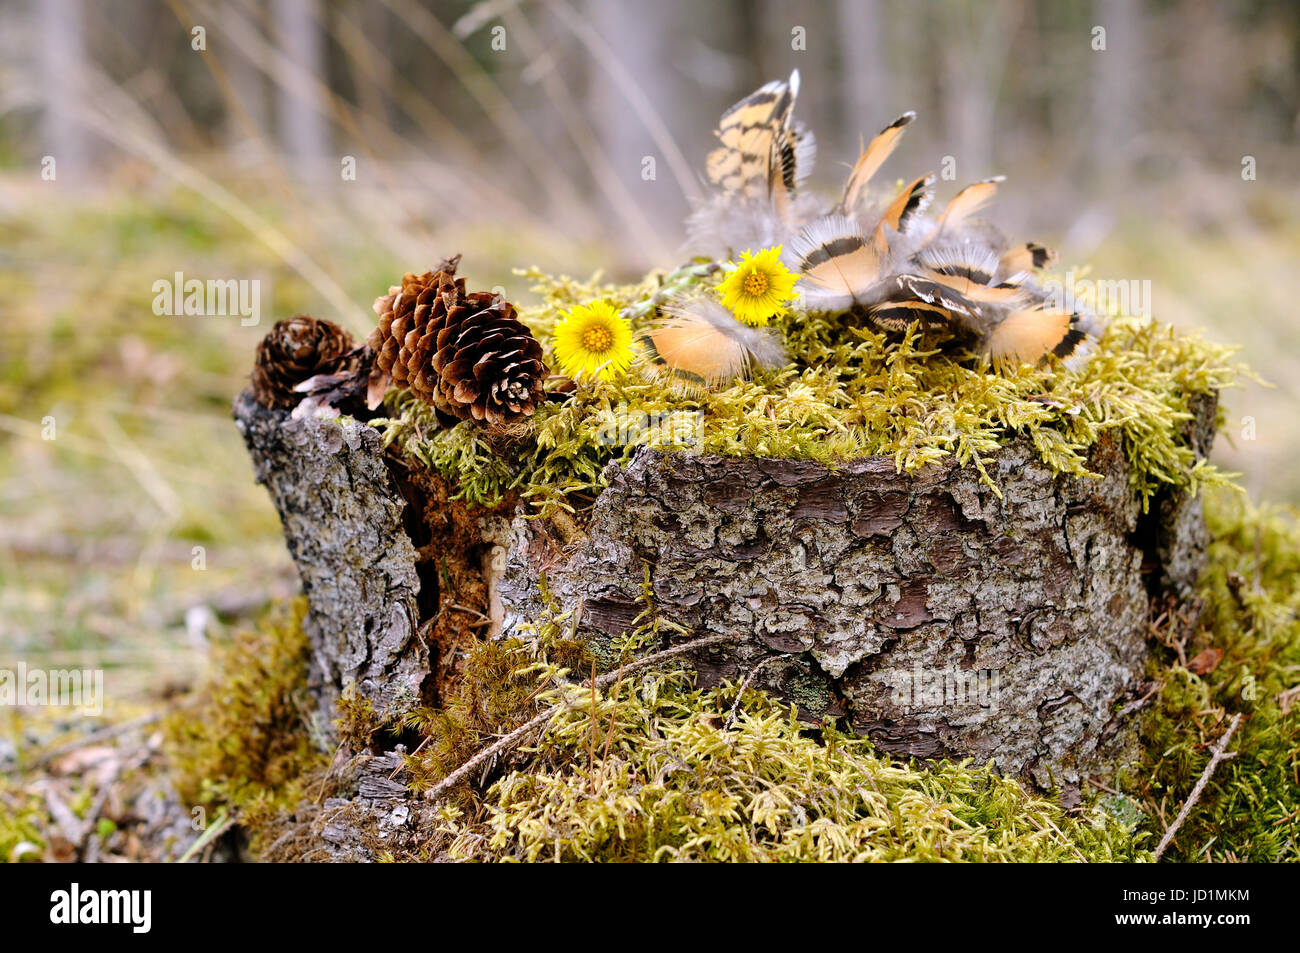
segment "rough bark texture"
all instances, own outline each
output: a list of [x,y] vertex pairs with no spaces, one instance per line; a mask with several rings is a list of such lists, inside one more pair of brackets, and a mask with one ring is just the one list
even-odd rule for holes
[[[583,606],[580,630],[597,649],[627,630],[638,613],[646,573],[660,611],[694,631],[734,633],[738,640],[694,659],[702,683],[746,677],[792,701],[807,720],[841,717],[885,751],[930,758],[973,758],[1073,798],[1083,777],[1104,770],[1124,750],[1125,727],[1114,714],[1141,680],[1150,596],[1161,591],[1188,592],[1203,562],[1206,539],[1199,501],[1171,494],[1142,514],[1120,446],[1103,439],[1089,460],[1096,479],[1058,477],[1041,464],[1027,442],[1013,442],[987,464],[1002,496],[980,484],[976,471],[949,462],[909,475],[896,473],[891,459],[869,457],[833,470],[807,462],[698,456],[642,449],[625,468],[613,467],[584,532],[563,545],[554,525],[497,512],[446,523],[472,539],[483,564],[482,610],[499,604],[505,631],[540,612],[539,575],[562,606]],[[364,425],[290,420],[240,401],[235,408],[262,480],[272,492],[312,604],[311,631],[325,698],[349,678],[384,708],[418,688],[430,662],[415,627],[448,611],[450,594],[420,596],[419,557],[402,529],[401,499],[373,432]],[[1206,399],[1186,435],[1199,454],[1207,451],[1213,432],[1215,401]],[[489,555],[498,543],[507,549],[501,579]]]
[[[1130,543],[1141,513],[1121,453],[1104,447],[1092,459],[1101,480],[1058,479],[1035,459],[1031,448],[1018,442],[998,454],[990,472],[1002,490],[1001,500],[969,469],[946,463],[912,476],[898,474],[888,458],[858,460],[837,471],[797,461],[720,458],[641,450],[597,501],[587,540],[560,563],[546,564],[548,549],[540,524],[519,519],[502,596],[524,619],[537,613],[535,579],[544,565],[551,594],[565,606],[586,600],[581,631],[600,641],[621,635],[639,612],[645,567],[659,608],[697,634],[741,632],[744,638],[696,660],[705,684],[758,672],[755,682],[793,701],[808,720],[841,715],[885,751],[932,758],[973,758],[1046,787],[1076,789],[1082,772],[1095,768],[1113,707],[1141,675],[1148,597],[1141,570],[1144,554]],[[1184,571],[1195,561],[1179,549]]]
[[350,420],[293,419],[288,412],[264,409],[246,391],[235,401],[234,416],[254,462],[256,479],[266,486],[282,519],[286,542],[299,572],[310,607],[304,625],[312,643],[311,688],[317,700],[321,731],[328,736],[338,693],[351,683],[382,712],[398,712],[416,703],[429,669],[428,649],[417,634],[419,584],[414,547],[403,525],[403,502],[384,462],[380,436],[371,426]]

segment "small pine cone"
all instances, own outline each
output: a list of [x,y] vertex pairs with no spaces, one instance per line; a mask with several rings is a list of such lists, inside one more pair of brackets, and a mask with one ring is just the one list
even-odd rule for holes
[[445,326],[437,333],[436,350],[429,365],[422,365],[411,389],[429,391],[436,408],[461,418],[485,421],[496,428],[531,416],[545,398],[543,384],[549,370],[542,359],[542,347],[525,325],[518,321],[514,307],[498,294],[476,293],[467,295],[444,295],[448,305]]
[[371,388],[371,406],[375,406],[389,382],[404,387],[445,414],[461,419],[474,419],[498,427],[531,416],[544,396],[542,388],[547,371],[540,344],[517,318],[514,307],[499,296],[487,293],[466,294],[464,278],[454,278],[458,256],[443,261],[438,269],[419,276],[408,274],[374,303],[380,322],[367,341],[377,358]]
[[425,337],[431,323],[437,328],[446,314],[441,296],[444,291],[451,290],[464,294],[466,281],[454,277],[460,259],[458,255],[442,261],[437,270],[419,276],[409,273],[404,276],[399,286],[390,286],[389,293],[376,299],[372,308],[379,316],[378,325],[366,341],[375,354],[375,389],[380,397],[390,381],[402,387],[411,387],[407,369],[415,364],[414,347]]
[[254,398],[263,406],[274,409],[290,409],[296,407],[304,395],[294,390],[296,386],[317,375],[336,373],[354,347],[353,340],[346,330],[331,322],[304,315],[299,315],[276,323],[258,346],[256,360],[251,379]]

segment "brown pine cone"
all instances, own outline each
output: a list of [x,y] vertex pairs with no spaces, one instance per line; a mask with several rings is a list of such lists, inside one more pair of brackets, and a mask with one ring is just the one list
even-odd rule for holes
[[542,386],[547,373],[540,344],[517,318],[514,307],[498,295],[487,293],[466,293],[464,279],[454,277],[458,256],[443,261],[439,269],[420,276],[409,274],[374,304],[380,323],[367,342],[376,354],[376,368],[371,387],[371,407],[377,404],[390,378],[445,414],[501,426],[530,416],[544,396]]
[[331,322],[304,315],[277,322],[258,346],[255,365],[251,377],[253,397],[263,406],[274,409],[290,409],[296,407],[305,395],[293,389],[316,375],[338,373],[354,348],[354,342],[346,330]]
[[488,292],[457,296],[443,295],[449,301],[445,326],[438,332],[430,369],[422,366],[417,385],[431,389],[434,406],[463,419],[472,418],[498,427],[531,416],[544,399],[543,384],[549,370],[542,359],[542,346],[518,319],[514,307],[502,297]]
[[419,276],[407,273],[398,286],[390,286],[389,293],[376,299],[373,308],[379,318],[378,325],[366,342],[375,353],[375,372],[372,381],[372,407],[377,405],[390,381],[402,387],[411,387],[407,369],[415,362],[414,347],[425,335],[431,321],[439,327],[445,314],[445,307],[440,296],[444,290],[465,291],[465,281],[454,277],[460,259],[459,255],[441,261],[439,268]]

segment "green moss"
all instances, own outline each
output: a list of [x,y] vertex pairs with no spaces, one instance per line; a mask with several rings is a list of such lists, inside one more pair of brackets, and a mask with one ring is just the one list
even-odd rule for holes
[[1104,811],[1078,819],[985,768],[945,763],[932,770],[893,763],[873,753],[868,743],[828,732],[812,738],[790,710],[759,693],[749,693],[733,724],[727,724],[737,687],[728,685],[704,692],[691,690],[689,677],[679,672],[632,680],[557,718],[528,765],[508,772],[486,792],[484,819],[467,824],[448,809],[452,857],[483,860],[690,861],[1039,860],[1125,859],[1133,854],[1133,841],[1120,823]]
[[[512,725],[545,704],[565,700],[569,708],[480,795],[468,790],[445,813],[451,855],[473,860],[1068,860],[1113,861],[1150,860],[1156,843],[1188,798],[1233,710],[1249,713],[1223,762],[1165,857],[1172,860],[1295,860],[1300,824],[1300,736],[1300,594],[1293,585],[1300,570],[1300,526],[1294,513],[1252,510],[1236,493],[1218,492],[1208,502],[1214,540],[1202,584],[1203,608],[1198,625],[1175,627],[1156,649],[1150,673],[1159,687],[1141,721],[1142,755],[1123,777],[1127,795],[1101,790],[1073,812],[972,764],[901,764],[875,753],[869,742],[842,736],[830,725],[815,734],[795,718],[793,709],[751,689],[737,705],[735,683],[696,691],[689,672],[671,670],[624,681],[593,695],[550,661],[548,646],[567,629],[564,618],[542,620],[531,643],[513,644],[515,692],[531,680],[533,708],[513,709]],[[1214,672],[1196,676],[1181,661],[1212,645],[1225,653]],[[649,607],[628,642],[631,652],[648,643],[657,616]],[[477,750],[472,747],[439,764],[439,778]],[[482,671],[499,683],[502,673]]]
[[[423,709],[412,712],[394,728],[416,730],[423,738],[416,751],[405,759],[409,775],[408,788],[417,793],[427,790],[473,756],[480,748],[523,723],[535,714],[534,702],[545,686],[545,679],[539,682],[538,672],[545,670],[562,676],[570,670],[564,663],[550,661],[552,655],[585,671],[592,663],[592,657],[581,643],[559,638],[549,648],[515,639],[479,644],[470,652],[453,696],[441,710]],[[457,804],[473,811],[476,801],[470,784],[464,784],[451,796]]]
[[[1300,689],[1300,519],[1293,511],[1252,509],[1235,493],[1215,492],[1206,499],[1214,540],[1201,586],[1202,612],[1160,629],[1149,674],[1158,686],[1141,721],[1142,755],[1114,780],[1125,794],[1099,788],[1075,811],[971,763],[898,762],[827,724],[813,731],[784,703],[733,683],[697,690],[687,662],[636,674],[595,692],[580,683],[594,672],[607,673],[661,645],[675,625],[658,614],[649,598],[627,637],[596,652],[572,639],[572,615],[551,609],[519,638],[474,646],[447,705],[383,722],[365,701],[347,694],[340,704],[340,729],[348,748],[359,752],[384,732],[401,736],[412,751],[405,760],[412,792],[425,791],[495,740],[551,705],[563,706],[548,727],[465,783],[443,806],[441,825],[415,853],[389,851],[385,859],[410,860],[445,855],[468,860],[776,860],[1144,861],[1188,798],[1232,712],[1247,715],[1223,761],[1165,857],[1171,860],[1296,860],[1300,825]],[[258,844],[259,831],[277,831],[300,799],[316,800],[323,764],[310,743],[303,691],[306,656],[299,604],[290,618],[240,637],[224,651],[202,709],[170,728],[187,791],[198,801],[234,807]],[[39,804],[0,796],[0,838],[28,837],[40,829]],[[1216,668],[1197,676],[1184,662],[1210,646],[1225,653]]]
[[669,627],[648,602],[621,647],[608,646],[603,665],[586,656],[569,666],[571,616],[551,612],[536,623],[529,638],[476,646],[456,700],[446,712],[420,712],[407,723],[424,733],[424,741],[407,760],[413,790],[425,790],[497,737],[552,704],[563,708],[537,740],[505,757],[497,779],[481,792],[467,784],[445,807],[435,849],[464,860],[1095,860],[1132,859],[1148,835],[1133,836],[1132,823],[1105,805],[1076,816],[987,769],[967,764],[899,764],[875,753],[869,742],[839,734],[832,725],[812,732],[793,710],[763,693],[727,683],[709,690],[694,689],[693,673],[679,665],[615,681],[607,690],[591,690],[578,680],[597,671],[616,673],[629,658],[657,645]]
[[311,700],[306,688],[310,642],[301,627],[306,608],[305,598],[264,619],[255,629],[238,633],[228,644],[213,647],[213,675],[195,706],[170,717],[165,726],[178,789],[185,802],[235,810],[245,827],[256,834],[261,821],[302,800],[311,778],[328,760],[314,744],[310,729]]
[[[1300,859],[1300,643],[1300,527],[1295,510],[1254,508],[1236,494],[1215,494],[1208,509],[1212,537],[1209,564],[1200,586],[1204,604],[1199,624],[1190,630],[1176,624],[1166,630],[1151,666],[1159,688],[1142,726],[1144,758],[1127,780],[1148,814],[1150,830],[1159,835],[1185,802],[1234,712],[1245,716],[1229,747],[1236,757],[1221,763],[1166,854],[1170,859],[1268,861]],[[1195,674],[1186,666],[1207,648],[1224,653],[1211,671]]]
[[0,862],[36,862],[43,858],[46,845],[46,833],[53,825],[40,796],[32,790],[25,789],[0,775]]
[[[628,459],[639,444],[678,446],[711,453],[808,459],[830,464],[865,455],[887,455],[908,472],[948,456],[976,467],[988,485],[997,486],[984,467],[987,457],[1018,435],[1029,439],[1045,463],[1060,473],[1086,474],[1088,451],[1108,432],[1116,433],[1133,464],[1134,487],[1146,501],[1163,485],[1191,488],[1224,480],[1211,466],[1197,461],[1181,434],[1193,398],[1231,386],[1242,369],[1230,362],[1230,350],[1146,319],[1113,318],[1096,356],[1077,374],[1056,365],[994,372],[984,361],[915,330],[900,338],[875,334],[844,316],[793,314],[777,322],[794,361],[787,367],[709,393],[688,393],[669,385],[641,360],[617,382],[580,382],[573,398],[550,402],[538,410],[530,430],[503,458],[474,422],[440,430],[431,408],[399,392],[390,399],[391,417],[380,425],[387,440],[449,479],[461,498],[493,504],[511,489],[545,509],[600,492],[606,463]],[[704,264],[669,274],[653,273],[637,286],[610,286],[527,272],[543,302],[522,315],[544,342],[566,307],[603,296],[624,307],[638,329],[645,327],[668,292],[715,281]],[[701,428],[635,428],[643,416],[692,422],[701,413]]]

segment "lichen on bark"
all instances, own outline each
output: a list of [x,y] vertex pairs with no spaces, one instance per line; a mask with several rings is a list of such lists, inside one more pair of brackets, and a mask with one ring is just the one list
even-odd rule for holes
[[282,521],[286,543],[297,567],[310,608],[303,625],[312,642],[310,686],[316,700],[320,734],[330,735],[337,695],[351,683],[383,713],[397,714],[419,701],[421,685],[428,674],[428,651],[417,632],[419,580],[415,569],[415,550],[402,524],[403,503],[383,459],[382,442],[373,427],[351,419],[293,418],[288,412],[263,409],[246,391],[235,401],[234,414],[254,463],[256,479],[266,486]]
[[[612,465],[583,533],[499,510],[446,522],[448,532],[475,536],[456,550],[482,558],[484,586],[474,590],[487,633],[510,634],[545,611],[543,591],[563,608],[583,607],[577,631],[598,649],[629,630],[642,609],[646,574],[656,609],[695,634],[734,633],[737,642],[694,659],[700,684],[744,678],[793,702],[809,722],[836,717],[889,753],[930,758],[972,758],[1074,798],[1082,778],[1115,762],[1128,735],[1114,715],[1142,678],[1149,596],[1162,589],[1185,590],[1194,580],[1206,541],[1198,503],[1170,492],[1144,513],[1120,439],[1104,435],[1088,457],[1092,478],[1055,473],[1023,438],[984,458],[997,493],[975,469],[949,460],[901,474],[890,458],[870,457],[831,467],[809,461],[713,456],[641,448],[626,466]],[[262,480],[272,492],[311,605],[308,623],[322,713],[349,680],[387,716],[418,701],[432,662],[418,626],[447,610],[451,594],[431,593],[427,538],[414,547],[409,534],[438,524],[424,516],[412,523],[412,481],[395,472],[372,428],[352,421],[295,420],[240,399],[235,409]],[[1187,438],[1203,454],[1213,430],[1214,400],[1200,399]],[[488,557],[504,546],[504,576],[498,580]]]
[[[1074,797],[1085,773],[1099,769],[1112,735],[1111,712],[1141,678],[1148,601],[1142,560],[1154,557],[1134,545],[1142,507],[1129,485],[1128,464],[1114,441],[1104,440],[1090,461],[1098,478],[1080,479],[1055,475],[1020,441],[993,456],[990,471],[1002,492],[995,495],[972,469],[948,462],[905,476],[886,458],[867,458],[833,469],[807,462],[700,456],[643,449],[611,478],[586,527],[589,538],[559,563],[539,563],[541,522],[518,519],[504,587],[505,600],[522,622],[542,611],[535,582],[544,567],[550,597],[566,606],[584,605],[579,631],[596,640],[611,640],[627,631],[638,612],[645,567],[658,608],[696,634],[740,632],[743,637],[696,660],[702,684],[746,678],[794,702],[808,721],[841,717],[885,752],[930,758],[972,758]],[[1204,543],[1187,517],[1161,536],[1180,573],[1192,575]]]

